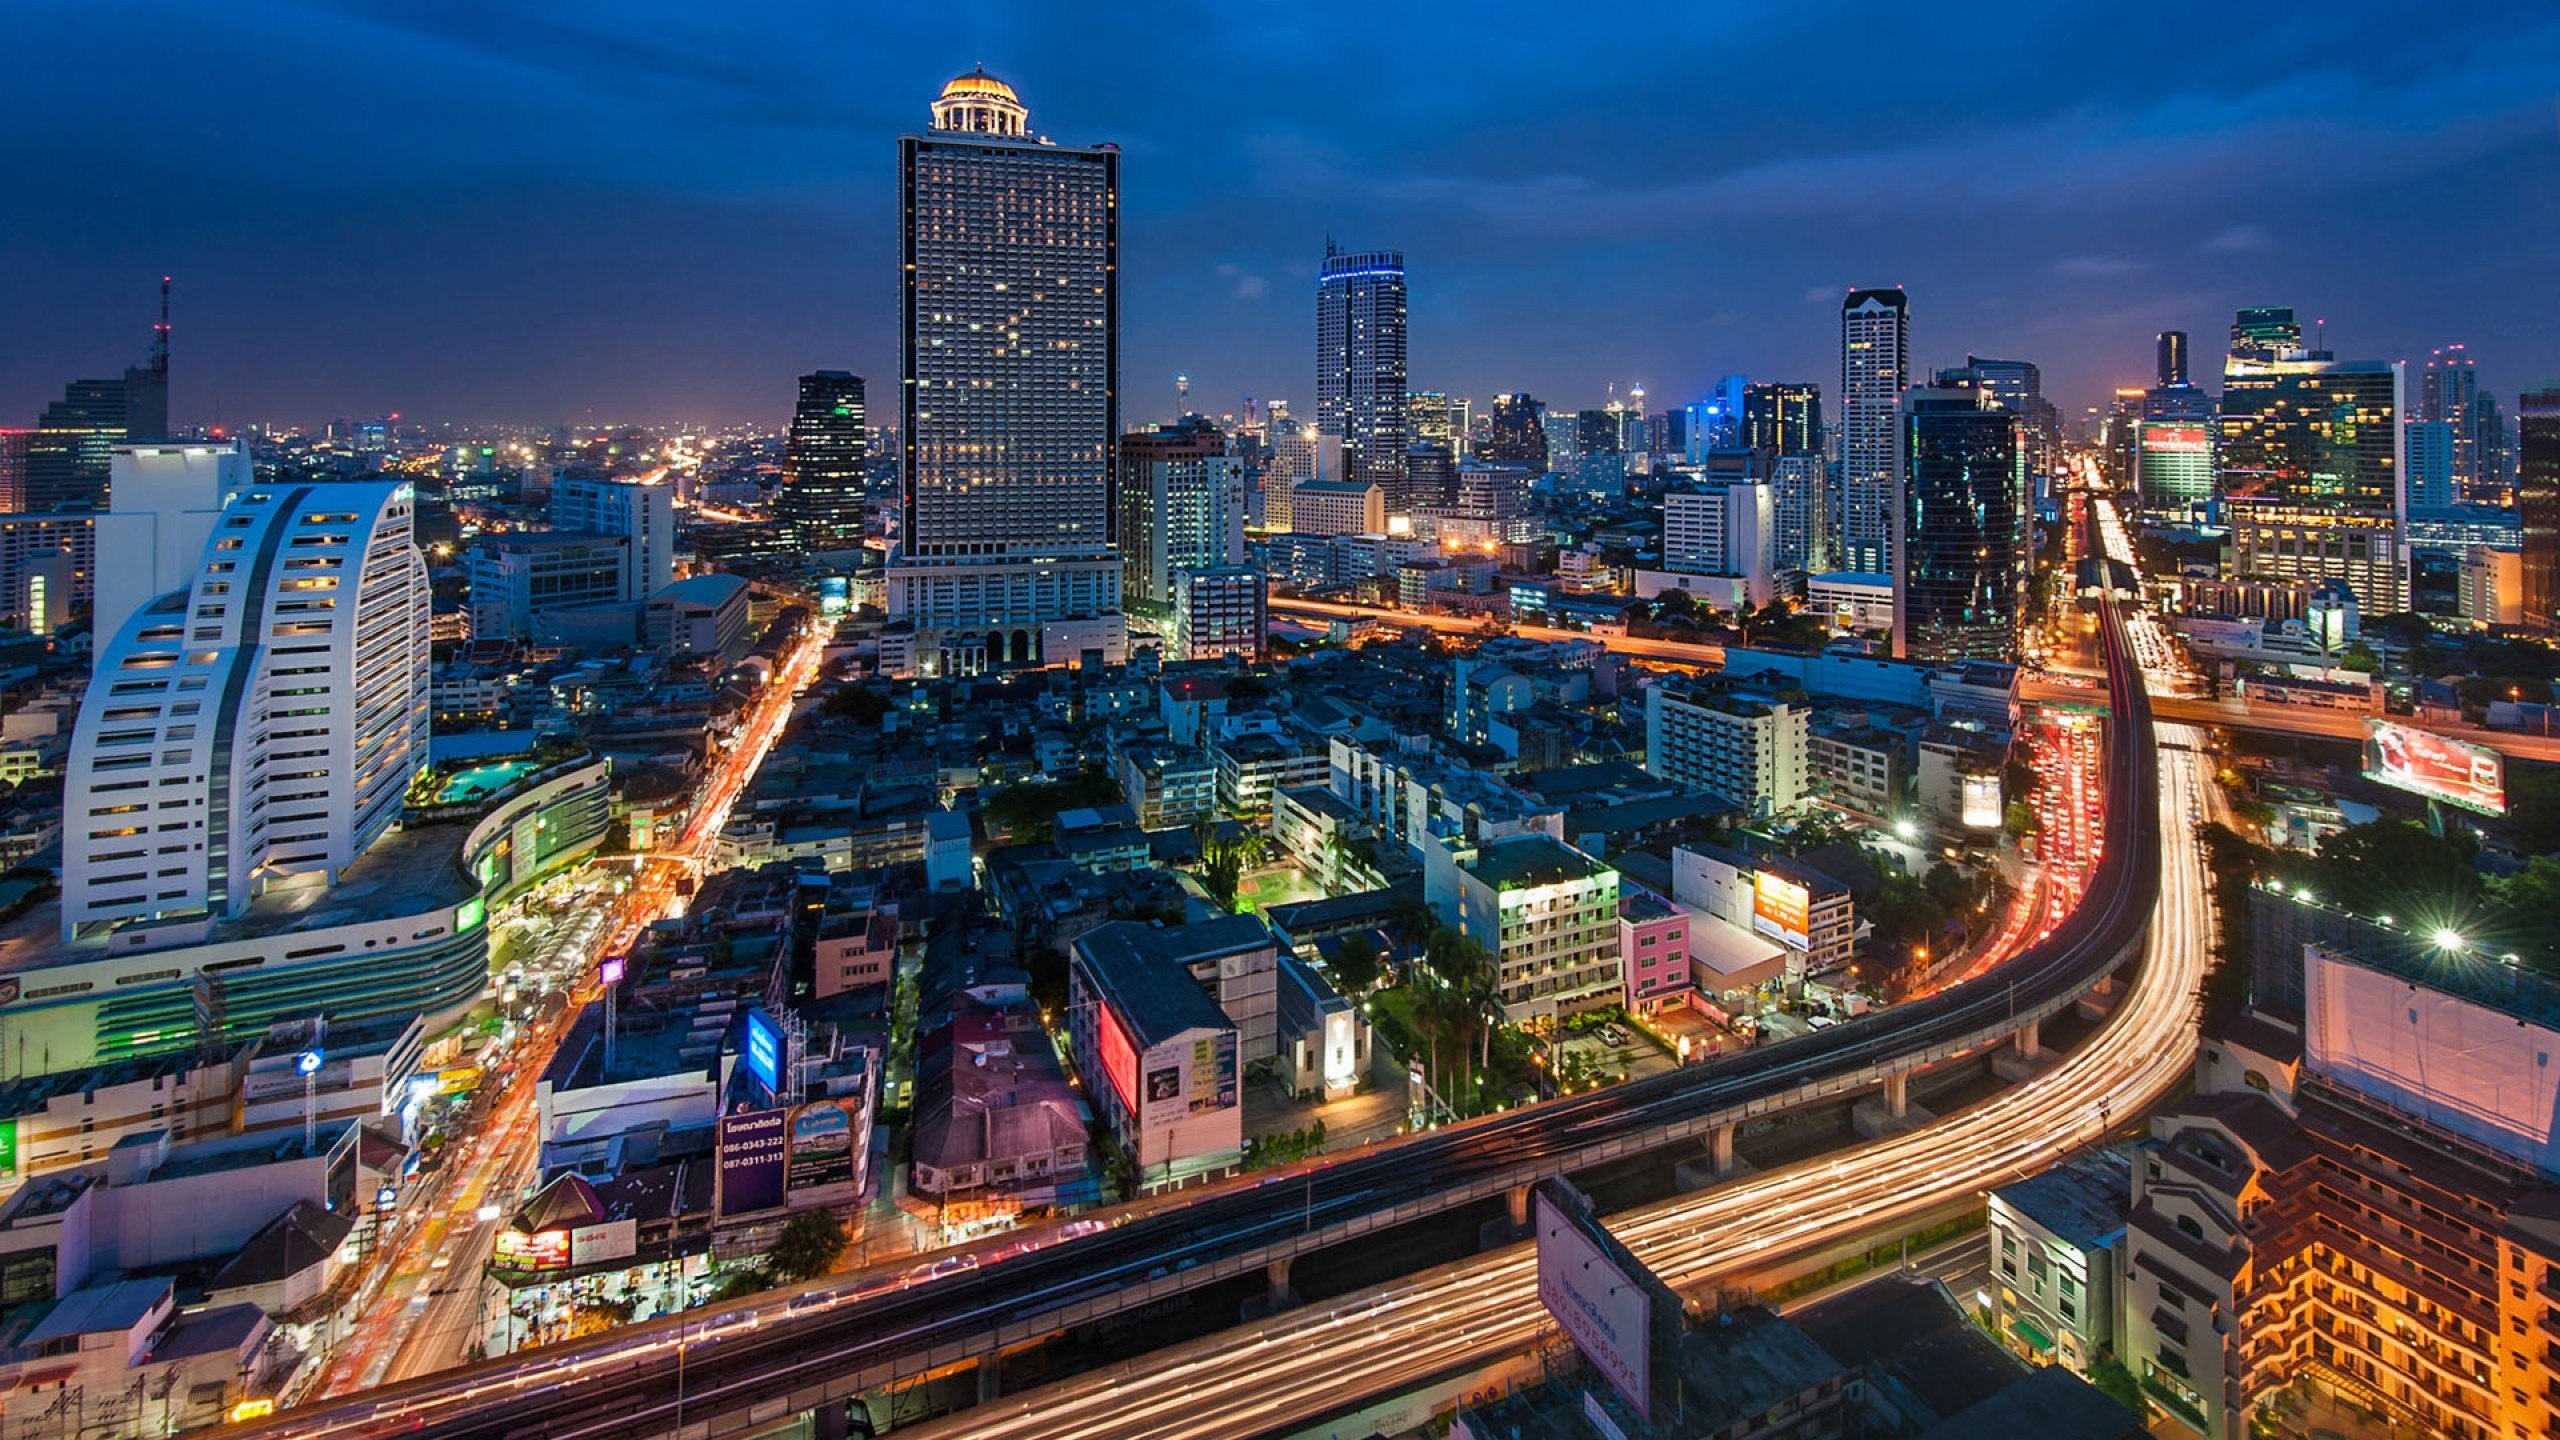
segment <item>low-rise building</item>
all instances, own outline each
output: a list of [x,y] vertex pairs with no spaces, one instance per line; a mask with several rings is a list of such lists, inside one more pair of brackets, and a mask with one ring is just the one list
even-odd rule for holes
[[1201,987],[1181,957],[1180,930],[1116,921],[1080,936],[1070,953],[1068,1022],[1077,1068],[1087,1081],[1084,1088],[1133,1166],[1136,1183],[1150,1190],[1224,1172],[1242,1159],[1241,1054],[1237,1027]]
[[2132,1191],[2129,1164],[2123,1152],[2106,1151],[1993,1189],[1987,1204],[1995,1321],[2005,1340],[2033,1362],[2060,1364],[2086,1377],[2095,1359],[2116,1349],[2117,1282]]
[[1799,991],[1805,979],[1848,968],[1855,944],[1855,903],[1849,887],[1797,860],[1783,855],[1756,856],[1713,844],[1691,844],[1675,849],[1672,856],[1672,898],[1738,929],[1774,939],[1787,949],[1786,984],[1790,995]]
[[1568,1015],[1620,1003],[1624,990],[1619,951],[1619,875],[1614,869],[1545,834],[1534,832],[1476,843],[1434,836],[1425,847],[1425,897],[1442,921],[1482,947],[1495,961],[1499,994],[1509,1020]]

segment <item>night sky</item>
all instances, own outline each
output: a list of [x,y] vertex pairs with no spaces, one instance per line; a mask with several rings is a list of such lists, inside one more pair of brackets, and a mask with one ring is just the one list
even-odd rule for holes
[[921,127],[941,81],[981,61],[1023,94],[1035,129],[1068,143],[1119,142],[1124,158],[1124,414],[1134,422],[1172,413],[1176,371],[1192,376],[1194,408],[1232,410],[1246,394],[1312,403],[1312,276],[1328,230],[1348,247],[1401,246],[1411,267],[1413,384],[1478,397],[1525,387],[1557,406],[1597,405],[1608,382],[1643,384],[1654,407],[1689,399],[1722,372],[1837,384],[1836,301],[1849,284],[1904,284],[1912,293],[1915,371],[1976,352],[2036,360],[2067,409],[2148,377],[2153,331],[2186,327],[2210,365],[2237,304],[2293,303],[2346,358],[2411,358],[2465,340],[2502,398],[2560,368],[2552,286],[2560,251],[2560,7],[2329,3],[2172,8],[2078,5],[1295,6],[618,0],[584,5],[15,2],[0,63],[0,147],[11,182],[0,241],[0,423],[27,424],[64,381],[142,359],[159,274],[177,276],[176,420],[301,422],[376,413],[480,421],[782,421],[798,371],[837,366],[893,382],[894,136]]

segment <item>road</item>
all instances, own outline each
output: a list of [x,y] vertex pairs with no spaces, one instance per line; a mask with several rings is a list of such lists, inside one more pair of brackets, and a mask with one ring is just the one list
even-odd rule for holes
[[[1372,619],[1392,627],[1419,628],[1470,638],[1483,638],[1485,631],[1481,618],[1312,601],[1288,597],[1272,597],[1267,606],[1273,615],[1319,620]],[[1531,640],[1598,642],[1611,651],[1662,663],[1722,667],[1726,650],[1720,646],[1514,624],[1507,627],[1507,633]]]
[[[397,1233],[383,1279],[350,1336],[336,1346],[314,1398],[343,1396],[462,1364],[481,1335],[482,1271],[503,1221],[482,1218],[484,1209],[512,1210],[537,1170],[540,1136],[534,1084],[578,1008],[601,993],[590,979],[558,1010],[529,1024],[508,1081],[470,1135],[443,1161],[449,1172],[428,1202],[435,1208]],[[827,633],[813,622],[700,792],[691,817],[677,844],[647,858],[597,954],[626,950],[642,926],[670,912],[681,899],[681,881],[697,874],[737,800],[787,725],[796,695],[816,678]]]

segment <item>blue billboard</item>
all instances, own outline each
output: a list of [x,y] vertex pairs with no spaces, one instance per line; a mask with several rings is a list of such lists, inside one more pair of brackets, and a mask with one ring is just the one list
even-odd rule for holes
[[760,1009],[751,1009],[746,1014],[744,1056],[749,1073],[762,1085],[769,1097],[781,1094],[784,1040],[777,1021]]

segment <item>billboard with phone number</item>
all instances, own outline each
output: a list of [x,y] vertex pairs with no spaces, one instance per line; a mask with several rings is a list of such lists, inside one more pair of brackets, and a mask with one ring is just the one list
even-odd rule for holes
[[2370,780],[2490,816],[2504,814],[2503,758],[2495,750],[2382,719],[2368,719],[2363,774]]

